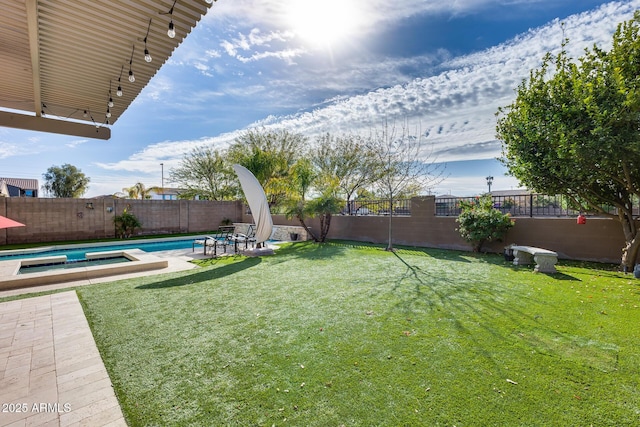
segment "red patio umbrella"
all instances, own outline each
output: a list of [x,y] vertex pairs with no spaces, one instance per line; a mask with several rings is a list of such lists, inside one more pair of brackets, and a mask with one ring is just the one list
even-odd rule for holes
[[0,229],[25,226],[26,225],[16,221],[0,215]]

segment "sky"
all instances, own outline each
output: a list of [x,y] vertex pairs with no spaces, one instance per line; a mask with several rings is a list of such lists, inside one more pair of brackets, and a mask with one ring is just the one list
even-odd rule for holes
[[408,126],[410,132],[421,137],[431,153],[427,161],[445,164],[445,179],[430,191],[436,194],[473,195],[487,191],[486,176],[494,176],[492,190],[515,190],[519,185],[499,161],[502,146],[495,136],[496,111],[515,100],[515,89],[540,63],[546,52],[558,52],[564,37],[569,38],[568,52],[576,59],[595,44],[608,50],[616,25],[631,18],[640,0],[614,1],[580,0],[349,0],[218,0],[111,129],[112,139],[104,141],[0,127],[0,177],[42,179],[49,166],[71,163],[91,179],[85,198],[115,193],[138,182],[151,186],[170,185],[170,170],[178,166],[184,155],[200,145],[224,148],[249,129],[284,129],[303,134],[313,141],[319,134],[371,134],[386,123]]

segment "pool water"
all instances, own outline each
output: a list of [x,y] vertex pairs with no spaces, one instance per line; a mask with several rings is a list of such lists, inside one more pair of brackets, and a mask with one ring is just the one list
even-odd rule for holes
[[[121,250],[132,249],[139,249],[148,252],[152,252],[172,250],[189,249],[193,248],[193,241],[202,237],[197,236],[193,236],[192,238],[175,240],[149,241],[138,241],[134,243],[112,244],[101,244],[72,248],[62,248],[37,252],[17,253],[9,255],[1,255],[3,251],[0,251],[0,261],[19,259],[34,258],[51,256],[66,255],[68,261],[77,261],[86,259],[86,253]],[[266,243],[275,243],[276,241],[270,240]]]
[[148,252],[185,249],[193,247],[193,238],[186,240],[172,240],[149,242],[139,241],[135,243],[108,245],[87,246],[80,248],[73,248],[57,249],[39,252],[25,253],[0,256],[0,261],[16,259],[34,258],[50,256],[66,255],[69,261],[86,259],[85,253],[132,249],[139,249]]
[[121,257],[101,258],[102,259],[83,260],[69,261],[62,263],[57,263],[41,264],[29,266],[22,266],[19,270],[18,274],[25,274],[56,270],[105,265],[127,262],[132,261],[124,256]]

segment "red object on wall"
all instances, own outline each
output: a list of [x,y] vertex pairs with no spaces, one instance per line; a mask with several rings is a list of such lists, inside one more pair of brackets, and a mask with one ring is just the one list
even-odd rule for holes
[[586,224],[586,216],[585,216],[581,214],[577,216],[577,224],[583,225]]

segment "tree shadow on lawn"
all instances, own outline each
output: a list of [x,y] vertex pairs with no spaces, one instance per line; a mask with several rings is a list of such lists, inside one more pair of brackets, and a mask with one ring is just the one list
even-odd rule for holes
[[[446,249],[398,245],[394,244],[394,248],[393,252],[404,254],[429,257],[442,260],[457,261],[467,263],[472,262],[466,257],[473,253],[452,249]],[[342,247],[358,249],[385,250],[387,245],[380,243],[363,242],[346,240],[331,240],[328,244],[338,247]]]
[[[393,254],[407,269],[398,279],[390,291],[399,299],[397,306],[408,316],[413,317],[425,312],[425,308],[430,312],[440,312],[439,316],[448,319],[462,337],[470,337],[478,353],[493,363],[497,372],[501,371],[494,357],[496,349],[482,344],[488,342],[515,343],[523,348],[529,347],[550,356],[570,360],[578,360],[586,365],[600,369],[613,369],[617,355],[617,350],[609,350],[585,345],[579,340],[588,340],[580,336],[571,335],[545,324],[549,321],[543,317],[543,308],[548,303],[522,286],[515,286],[512,279],[503,284],[496,284],[481,277],[456,277],[455,272],[427,271],[417,265],[410,264],[397,253]],[[408,290],[405,285],[414,284],[413,291]],[[487,336],[491,336],[498,341],[491,340],[487,341]],[[549,275],[557,280],[558,274]],[[505,299],[507,292],[511,296]],[[525,305],[518,302],[527,301]]]
[[[504,291],[504,284],[490,284],[485,286],[488,282],[480,276],[456,276],[456,271],[425,271],[419,266],[410,264],[396,251],[395,256],[406,268],[405,273],[400,276],[390,291],[399,297],[398,307],[409,315],[419,312],[426,308],[431,311],[436,310],[442,310],[454,316],[453,320],[459,330],[469,332],[460,319],[471,316],[478,319],[488,318],[487,324],[491,324],[491,319],[498,316],[518,326],[524,323],[530,324],[539,324],[538,319],[535,315],[525,313],[512,305],[507,305],[500,302],[501,298],[500,292]],[[535,300],[533,295],[522,290],[516,291],[516,287],[509,287],[508,291],[514,294],[518,291],[516,298],[522,300],[528,299],[535,303],[543,303]],[[407,296],[407,289],[403,286],[410,283],[414,284],[413,290],[410,297]],[[492,335],[496,335],[495,331],[483,325]],[[479,322],[481,326],[486,322]]]
[[[533,271],[535,265],[535,261],[531,264],[518,265],[514,265],[512,261],[507,261],[502,254],[474,253],[470,253],[469,257],[472,257],[482,263],[489,264],[508,269],[514,272],[521,271]],[[577,281],[581,282],[582,280],[578,278],[562,272],[558,271],[555,273],[536,273],[538,274],[548,276],[554,279],[566,281]],[[592,269],[597,267],[591,266]],[[562,267],[561,265],[556,267]]]
[[204,271],[200,271],[196,273],[184,275],[180,277],[157,281],[149,284],[137,286],[136,289],[158,289],[190,285],[216,279],[222,278],[239,272],[252,267],[256,266],[262,262],[261,257],[248,257],[241,261],[229,264],[216,268],[208,268]]
[[275,264],[282,263],[288,261],[301,259],[308,260],[324,260],[342,256],[347,248],[335,245],[330,242],[318,243],[311,241],[305,241],[303,242],[292,242],[281,246],[276,252],[275,257],[270,258],[269,261]]

